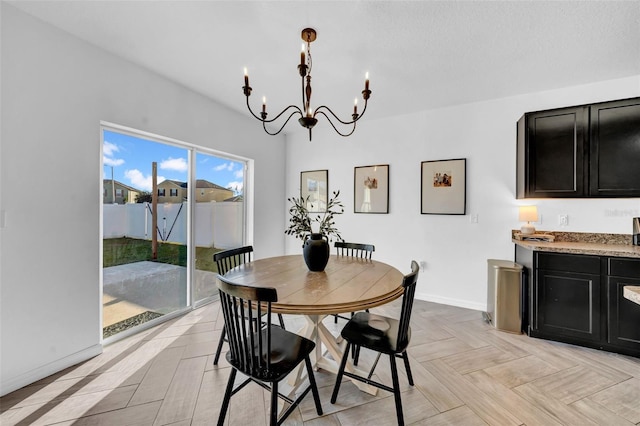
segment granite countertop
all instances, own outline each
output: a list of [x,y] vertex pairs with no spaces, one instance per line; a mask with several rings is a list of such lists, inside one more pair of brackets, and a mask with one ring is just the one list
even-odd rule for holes
[[622,257],[640,258],[640,246],[635,246],[631,244],[631,235],[619,234],[572,233],[547,231],[536,231],[539,233],[552,234],[555,238],[554,242],[534,241],[526,241],[516,240],[513,236],[517,231],[512,231],[512,241],[518,245],[528,249],[538,251],[579,254],[586,254],[603,256]]
[[640,286],[624,286],[624,290],[623,291],[624,297],[633,302],[640,304]]

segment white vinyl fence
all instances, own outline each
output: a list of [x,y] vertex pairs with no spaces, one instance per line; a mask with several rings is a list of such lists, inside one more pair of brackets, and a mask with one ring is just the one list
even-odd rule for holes
[[[199,247],[214,247],[224,249],[243,246],[243,202],[209,202],[209,203],[195,203],[195,245]],[[152,216],[150,203],[128,204],[103,204],[103,239],[125,237],[152,240]],[[180,204],[170,203],[158,204],[158,241],[186,244],[187,230],[187,202]]]

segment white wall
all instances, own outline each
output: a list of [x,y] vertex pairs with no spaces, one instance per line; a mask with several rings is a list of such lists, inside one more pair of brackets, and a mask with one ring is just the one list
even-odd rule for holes
[[[322,117],[314,129],[313,143],[303,131],[287,138],[287,196],[299,194],[300,170],[329,169],[329,191],[340,190],[347,213],[335,220],[345,240],[376,244],[375,258],[408,272],[411,259],[427,261],[427,265],[420,278],[416,297],[423,299],[482,310],[486,307],[487,258],[513,259],[514,248],[510,236],[510,230],[522,226],[517,220],[517,205],[536,203],[542,216],[542,223],[536,227],[543,230],[558,230],[557,214],[569,214],[569,225],[564,231],[631,234],[631,216],[640,216],[640,199],[515,200],[516,154],[516,121],[526,112],[587,103],[640,96],[640,75],[629,78],[428,111],[376,121],[363,119],[353,136],[346,138],[337,137]],[[420,161],[467,158],[467,216],[420,215]],[[353,167],[390,163],[390,214],[353,214]],[[301,251],[299,240],[287,237],[287,253],[295,253]],[[376,103],[384,103],[385,93],[376,93],[374,89],[369,108],[376,109]],[[470,216],[478,214],[478,224],[470,223]]]
[[[271,224],[281,222],[285,213],[283,203],[273,201],[284,199],[285,137],[269,137],[255,122],[181,86],[96,48],[25,14],[1,2],[1,121],[0,209],[5,213],[6,222],[1,230],[0,264],[0,385],[3,394],[100,352],[101,340],[99,274],[101,177],[100,172],[100,120],[114,123],[234,154],[255,160],[254,175],[247,179],[255,184],[254,204],[262,206],[254,219],[253,243],[258,257],[282,254],[284,247],[284,232]],[[40,205],[57,204],[62,208],[44,212]],[[61,203],[57,192],[63,189],[72,194]]]

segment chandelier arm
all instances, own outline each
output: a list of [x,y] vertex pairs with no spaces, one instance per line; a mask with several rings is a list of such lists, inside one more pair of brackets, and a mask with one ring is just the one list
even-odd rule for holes
[[277,115],[272,119],[270,120],[266,120],[260,119],[260,121],[262,121],[266,123],[270,123],[275,121],[286,112],[291,109],[293,109],[296,111],[291,112],[290,116],[287,118],[287,122],[294,114],[299,114],[302,116],[303,114],[299,107],[295,105],[290,105],[284,109]]
[[353,124],[361,118],[363,117],[366,111],[367,106],[367,102],[365,99],[365,104],[362,113],[357,116],[358,117],[350,121],[344,121],[339,118],[328,106],[323,105],[318,107],[315,112],[314,116],[319,113],[323,114],[328,120],[329,118],[323,111],[322,113],[322,109],[326,109],[333,117],[341,123],[345,125],[348,125]]
[[[332,113],[337,120],[346,125],[353,124],[353,127],[349,133],[344,133],[340,132],[331,120],[329,116],[322,111],[320,111],[316,110],[316,114],[320,114],[324,116],[326,116],[325,117],[329,123],[338,134],[343,137],[347,137],[354,133],[354,132],[356,128],[356,121],[358,120],[351,121],[353,122],[346,123],[340,120]],[[326,107],[325,108],[330,111],[330,109]]]
[[297,111],[292,112],[291,115],[298,113],[302,116],[303,114],[299,107],[295,105],[290,105],[284,109],[276,116],[272,119],[269,120],[263,119],[255,114],[252,110],[249,103],[249,99],[247,96],[247,105],[248,109],[253,116],[256,119],[265,123],[271,123],[275,121],[286,112],[290,109],[294,109]]
[[[301,112],[297,111],[293,111],[285,121],[279,130],[278,130],[274,133],[269,132],[269,131],[266,126],[266,123],[272,122],[273,120],[268,121],[266,120],[261,120],[263,123],[263,128],[266,133],[272,136],[279,134],[284,128],[288,122],[295,114],[299,114]],[[284,111],[278,115],[278,117],[284,113]]]

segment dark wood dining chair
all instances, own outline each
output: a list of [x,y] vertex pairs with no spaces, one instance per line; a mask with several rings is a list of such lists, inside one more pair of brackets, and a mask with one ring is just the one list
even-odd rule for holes
[[[372,254],[375,250],[375,246],[371,244],[354,243],[341,241],[336,241],[334,245],[337,255],[342,256],[346,256],[357,257],[365,259],[372,259]],[[338,318],[349,320],[350,318],[338,314],[334,314],[334,323],[338,323]],[[355,312],[351,312],[351,316],[352,318]]]
[[334,244],[337,254],[343,256],[347,256],[358,257],[368,259],[372,259],[372,254],[375,250],[375,246],[370,244],[353,243],[341,241],[336,241]]
[[[218,274],[218,286],[220,294],[221,307],[229,340],[229,350],[225,356],[232,368],[229,377],[217,425],[223,425],[231,397],[249,383],[254,382],[271,391],[270,406],[270,425],[280,425],[311,390],[318,415],[323,414],[310,356],[315,347],[315,342],[271,324],[271,305],[278,300],[277,291],[273,288],[241,286],[230,282]],[[309,384],[294,400],[278,392],[278,384],[304,361],[306,367]],[[278,419],[278,398],[282,398],[290,405]],[[237,371],[243,374],[248,378],[234,388]],[[264,316],[267,325],[262,325],[260,320]]]
[[[239,265],[250,262],[252,260],[253,246],[245,246],[243,247],[237,248],[219,252],[213,255],[213,259],[216,263],[219,275],[224,275],[230,270]],[[223,345],[227,341],[225,329],[223,327],[215,356],[213,364],[217,366]],[[279,321],[282,328],[285,328],[283,318],[281,314],[278,314]]]
[[[409,325],[419,270],[418,262],[412,261],[410,273],[404,276],[402,284],[404,290],[400,318],[396,319],[365,312],[358,312],[345,326],[341,332],[341,336],[346,340],[347,344],[340,365],[331,399],[332,405],[336,402],[343,375],[393,393],[395,401],[398,424],[404,425],[402,405],[396,362],[396,358],[403,358],[409,384],[413,386],[414,384],[407,353],[407,348],[410,342],[411,330]],[[348,359],[350,348],[364,347],[379,353],[367,377],[360,376],[344,370]],[[389,355],[393,388],[371,379],[381,354]]]

